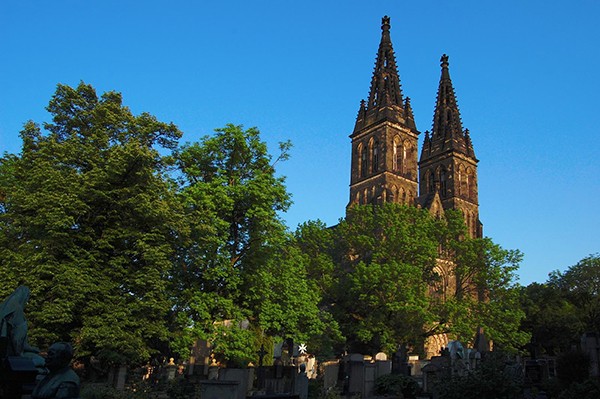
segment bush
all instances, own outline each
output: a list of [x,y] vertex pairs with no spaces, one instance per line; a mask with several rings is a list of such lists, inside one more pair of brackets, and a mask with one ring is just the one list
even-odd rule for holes
[[418,383],[412,378],[408,376],[396,374],[389,374],[377,378],[375,381],[375,386],[374,390],[376,395],[395,395],[402,396],[407,399],[415,398],[419,391]]

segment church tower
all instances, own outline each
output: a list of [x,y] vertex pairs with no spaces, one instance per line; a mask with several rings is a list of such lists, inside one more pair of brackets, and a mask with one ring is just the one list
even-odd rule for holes
[[390,37],[390,18],[386,16],[382,20],[382,33],[367,102],[362,99],[354,130],[350,136],[352,143],[350,197],[348,207],[357,204],[380,204],[386,202],[404,203],[414,205],[416,201],[418,188],[417,175],[417,161],[418,135],[409,98],[403,99],[395,57]]
[[482,225],[479,219],[477,179],[477,165],[478,161],[475,156],[468,129],[463,130],[462,124],[455,94],[449,72],[448,56],[444,54],[441,58],[441,76],[438,91],[431,134],[426,131],[419,164],[419,203],[424,207],[429,207],[429,203],[438,195],[444,209],[459,209],[463,214],[470,237],[482,237]]

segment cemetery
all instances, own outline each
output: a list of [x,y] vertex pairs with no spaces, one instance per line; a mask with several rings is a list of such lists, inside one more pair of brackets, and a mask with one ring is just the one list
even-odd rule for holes
[[[287,339],[275,344],[272,351],[267,351],[263,344],[256,353],[256,362],[241,368],[229,367],[219,362],[210,342],[201,340],[195,342],[188,359],[155,361],[142,367],[114,366],[104,374],[97,374],[71,362],[73,350],[69,343],[56,343],[49,348],[43,359],[38,348],[31,347],[27,340],[27,324],[23,310],[29,295],[29,288],[21,286],[0,305],[3,326],[0,344],[2,361],[0,371],[0,398],[7,399],[69,398],[76,399],[112,398],[201,399],[309,399],[332,398],[375,399],[379,398],[400,399],[439,399],[456,397],[451,387],[470,380],[469,387],[475,390],[476,381],[482,382],[486,376],[499,375],[502,386],[493,386],[493,390],[507,389],[507,396],[528,399],[548,398],[544,389],[560,377],[559,362],[556,358],[536,356],[536,348],[532,347],[528,358],[494,351],[482,328],[478,329],[472,341],[474,347],[466,347],[459,341],[449,341],[446,347],[440,348],[439,355],[424,360],[409,353],[402,344],[390,357],[382,352],[371,355],[356,353],[346,353],[336,358],[319,361],[319,353],[311,353],[306,344]],[[594,332],[582,335],[579,352],[574,352],[574,360],[566,366],[599,381],[600,339]],[[83,385],[78,375],[84,376]]]

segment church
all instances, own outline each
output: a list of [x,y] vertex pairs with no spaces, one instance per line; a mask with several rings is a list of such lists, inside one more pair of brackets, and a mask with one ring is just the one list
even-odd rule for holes
[[482,224],[479,219],[477,176],[478,159],[476,158],[468,129],[463,128],[456,97],[449,72],[449,59],[447,55],[441,56],[441,74],[433,118],[432,132],[426,131],[420,157],[418,155],[418,137],[420,133],[417,129],[409,97],[403,97],[400,81],[390,34],[390,17],[382,18],[382,33],[367,101],[361,101],[354,129],[350,136],[352,145],[350,194],[349,207],[355,204],[381,204],[387,202],[400,203],[425,208],[435,215],[441,216],[446,209],[461,210],[470,236],[476,238],[483,237]]

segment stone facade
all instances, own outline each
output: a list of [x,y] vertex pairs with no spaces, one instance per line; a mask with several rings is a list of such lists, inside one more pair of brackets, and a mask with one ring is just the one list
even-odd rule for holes
[[449,72],[448,56],[444,55],[441,59],[442,71],[438,90],[432,132],[426,131],[420,159],[417,153],[419,132],[416,127],[409,97],[403,98],[390,32],[390,19],[385,16],[382,20],[382,35],[376,59],[368,100],[361,102],[354,130],[350,136],[352,143],[350,194],[349,207],[355,204],[378,204],[392,202],[424,207],[440,217],[444,210],[453,209],[462,211],[470,237],[483,237],[482,225],[479,219],[477,180],[477,163],[468,129],[463,129],[456,98]]

